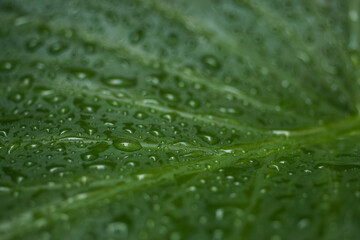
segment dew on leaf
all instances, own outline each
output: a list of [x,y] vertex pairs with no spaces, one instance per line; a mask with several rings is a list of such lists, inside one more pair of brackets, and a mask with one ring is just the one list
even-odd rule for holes
[[20,78],[20,87],[26,88],[30,88],[32,85],[34,81],[34,77],[31,75],[26,75]]
[[59,114],[65,114],[69,113],[70,109],[69,107],[61,107],[58,111]]
[[13,102],[18,103],[19,103],[24,100],[24,94],[22,93],[13,93],[9,95],[8,99]]
[[209,55],[204,55],[201,59],[202,62],[208,69],[213,70],[219,70],[221,68],[221,64],[220,63],[216,58],[215,56]]
[[26,41],[25,45],[27,50],[31,52],[36,50],[37,49],[42,46],[43,42],[39,39],[35,38],[33,38]]
[[144,112],[139,112],[141,111],[137,112],[134,114],[134,118],[141,120],[143,120],[147,118],[148,118],[148,114]]
[[42,86],[38,86],[34,88],[34,91],[40,95],[43,96],[48,96],[54,94],[55,90],[54,92],[54,89],[47,87]]
[[359,209],[356,204],[360,197],[359,172],[359,117],[356,110],[359,102],[358,76],[359,64],[356,0],[314,1],[298,4],[292,0],[246,1],[90,1],[85,3],[77,0],[47,1],[4,0],[0,5],[4,8],[1,18],[0,41],[3,49],[0,61],[0,208],[4,217],[0,217],[0,236],[6,239],[72,239],[82,237],[88,239],[289,239],[296,238],[321,239],[331,236],[348,239],[356,238]]
[[140,42],[144,37],[144,31],[142,30],[137,30],[135,31],[131,33],[130,33],[129,37],[129,41],[133,44],[136,44]]
[[115,100],[106,100],[106,102],[110,105],[114,107],[120,107],[121,105],[121,103],[119,101]]
[[179,101],[179,95],[178,97],[177,93],[168,91],[161,91],[160,94],[162,98],[170,102],[175,102]]
[[53,55],[57,55],[63,52],[69,47],[67,43],[63,42],[57,42],[53,44],[48,47],[48,52]]
[[148,80],[152,85],[157,86],[164,81],[164,79],[168,76],[165,74],[152,74],[148,77],[147,81]]
[[81,156],[82,160],[87,161],[91,161],[96,160],[99,156],[98,154],[91,151],[89,152],[88,152],[81,154]]
[[150,129],[149,133],[154,136],[157,137],[161,137],[165,135],[158,129],[153,127],[153,128]]
[[42,146],[42,144],[37,142],[32,142],[34,143],[29,143],[23,147],[28,150],[33,149],[40,148],[38,147]]
[[110,87],[119,88],[129,88],[133,87],[137,85],[137,80],[136,78],[132,78],[121,76],[114,76],[112,77],[102,78],[101,81],[106,85]]
[[0,72],[4,72],[11,71],[15,68],[16,64],[14,61],[0,61]]
[[72,74],[77,78],[81,80],[88,79],[92,78],[95,74],[96,73],[92,70],[83,68],[71,68],[70,67],[69,72]]
[[24,181],[26,178],[27,180],[27,176],[22,173],[19,171],[9,167],[2,167],[2,169],[6,175],[10,177],[15,183],[20,183]]
[[79,125],[87,134],[92,135],[96,133],[97,131],[97,129],[93,127],[90,126],[87,122],[83,121],[78,121],[77,124],[79,124]]
[[128,152],[131,152],[139,150],[143,147],[142,146],[138,140],[131,138],[120,137],[113,140],[113,146],[117,149]]
[[28,168],[28,167],[32,167],[36,165],[37,165],[37,163],[33,161],[28,160],[28,162],[27,160],[24,164],[24,166]]
[[95,163],[87,165],[86,164],[86,168],[98,170],[110,170],[114,169],[115,165],[111,163],[106,163],[96,162],[98,163]]
[[7,153],[10,154],[12,153],[19,148],[21,144],[19,143],[21,142],[14,142],[16,143],[11,143],[8,147]]
[[73,102],[75,106],[76,106],[82,110],[83,112],[88,113],[95,113],[100,109],[100,105],[96,104],[93,104],[87,103],[82,99],[78,98],[75,98]]
[[50,173],[54,173],[64,170],[64,165],[48,165],[46,168]]
[[186,104],[190,107],[195,109],[199,107],[200,105],[200,101],[199,101],[195,99],[189,99]]
[[56,95],[54,96],[44,97],[44,100],[49,103],[54,104],[61,103],[59,102],[64,102],[66,100],[66,96],[62,95]]
[[212,134],[204,132],[200,132],[196,135],[200,138],[205,142],[211,145],[217,144],[220,140],[219,138]]
[[179,114],[173,113],[165,113],[161,115],[161,119],[162,118],[170,122],[176,121],[175,120],[178,115]]

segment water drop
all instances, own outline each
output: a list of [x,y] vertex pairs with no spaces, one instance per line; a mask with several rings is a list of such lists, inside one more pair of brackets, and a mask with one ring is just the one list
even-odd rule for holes
[[81,156],[82,160],[87,161],[92,161],[98,158],[99,155],[98,154],[91,151],[89,152],[88,152],[81,154]]
[[37,93],[42,96],[48,96],[54,94],[54,90],[50,88],[46,87],[38,86],[40,87],[36,87],[35,86],[34,91]]
[[115,77],[110,77],[101,79],[102,82],[106,85],[110,87],[119,88],[128,88],[136,86],[137,82],[137,79],[120,76],[113,76]]
[[15,93],[11,94],[8,98],[9,100],[13,102],[18,103],[22,101],[23,101],[24,97],[25,96],[21,93]]
[[170,122],[173,122],[176,118],[178,115],[179,114],[173,113],[165,113],[161,115],[161,119],[162,118]]
[[11,61],[1,61],[0,64],[0,71],[10,71],[14,69],[16,65],[15,62]]
[[69,107],[63,107],[59,109],[58,112],[60,114],[65,114],[69,113],[70,109]]
[[170,102],[178,102],[179,100],[179,98],[177,94],[173,92],[165,91],[161,91],[160,94],[162,98]]
[[43,43],[41,40],[34,38],[29,40],[28,40],[25,45],[26,49],[29,51],[34,51],[40,47]]
[[100,105],[94,104],[85,103],[83,99],[79,98],[75,98],[73,102],[75,106],[76,106],[82,110],[83,111],[87,113],[94,113],[98,111],[100,107]]
[[159,130],[155,128],[152,128],[149,132],[150,134],[156,137],[161,137],[165,135]]
[[33,142],[34,143],[30,143],[24,146],[26,147],[23,147],[27,150],[35,149],[40,147],[42,144],[41,143]]
[[130,152],[136,151],[141,149],[142,147],[138,140],[134,139],[121,137],[122,138],[118,138],[114,140],[113,139],[113,143],[114,147],[120,150]]
[[201,59],[202,63],[209,69],[212,70],[217,70],[221,68],[221,64],[219,62],[214,56],[210,55],[204,55]]
[[48,52],[51,54],[55,55],[59,54],[63,52],[68,48],[68,44],[67,44],[63,42],[57,42],[53,44],[48,48]]
[[219,142],[220,141],[219,138],[209,133],[201,132],[197,134],[203,141],[211,145],[213,145]]
[[194,99],[189,99],[186,104],[190,107],[196,109],[194,108],[198,108],[200,106],[200,102],[198,100]]
[[147,81],[148,81],[153,85],[158,86],[162,81],[163,83],[164,79],[168,76],[164,73],[159,73],[161,74],[152,74],[148,77]]
[[106,162],[96,162],[98,163],[88,164],[90,165],[85,165],[86,168],[97,170],[111,170],[115,168],[115,164],[114,163]]
[[144,35],[144,31],[142,30],[137,30],[133,32],[132,32],[129,37],[129,41],[134,44],[138,43],[139,42],[143,39]]
[[87,122],[83,121],[79,121],[77,122],[76,122],[87,134],[92,135],[96,133],[97,131],[97,129],[93,127],[90,126]]
[[31,167],[37,165],[37,163],[33,161],[29,161],[31,160],[27,161],[24,163],[25,168],[26,167]]
[[14,182],[19,183],[23,182],[27,177],[27,176],[23,174],[18,170],[13,169],[9,167],[3,167],[2,169],[4,173],[10,177]]
[[95,74],[95,72],[89,69],[81,68],[82,69],[78,68],[71,68],[70,67],[69,72],[72,74],[77,78],[82,80],[84,79],[88,79],[94,76]]
[[145,112],[137,112],[134,114],[134,118],[141,120],[143,120],[149,117],[148,116]]
[[33,85],[34,78],[30,75],[26,75],[20,78],[20,87],[27,88],[31,87],[32,83]]

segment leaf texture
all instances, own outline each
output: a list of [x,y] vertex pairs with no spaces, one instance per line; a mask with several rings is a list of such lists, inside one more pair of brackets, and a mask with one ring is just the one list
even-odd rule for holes
[[360,100],[359,83],[360,5],[358,1],[262,0],[193,1],[185,0],[88,1],[76,0],[0,0],[0,239],[273,239],[360,239]]

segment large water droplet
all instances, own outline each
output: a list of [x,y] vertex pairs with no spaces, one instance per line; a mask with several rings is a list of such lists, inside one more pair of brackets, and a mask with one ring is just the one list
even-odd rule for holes
[[118,138],[114,140],[113,139],[113,143],[114,147],[120,150],[130,152],[136,151],[142,148],[142,147],[138,140],[129,138],[125,138],[121,137],[122,138]]
[[211,145],[217,144],[219,142],[219,138],[209,133],[201,132],[197,134],[203,141]]

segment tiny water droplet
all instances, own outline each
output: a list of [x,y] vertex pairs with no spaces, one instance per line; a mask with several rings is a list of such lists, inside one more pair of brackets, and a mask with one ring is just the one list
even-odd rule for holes
[[92,161],[98,158],[99,155],[98,154],[91,151],[89,152],[83,153],[81,156],[82,160],[87,161]]
[[221,64],[219,62],[214,56],[210,55],[204,55],[201,59],[202,63],[208,68],[211,70],[217,70],[221,68]]
[[8,99],[13,102],[18,103],[24,100],[24,94],[20,93],[14,93],[10,95],[9,95]]
[[129,37],[129,41],[133,44],[135,44],[139,42],[143,39],[144,35],[144,31],[142,30],[137,30],[133,32],[132,32]]
[[189,99],[186,104],[190,107],[195,109],[199,107],[200,106],[200,102],[198,100],[194,99]]
[[149,132],[150,134],[156,137],[161,137],[165,135],[159,130],[155,128],[152,128]]
[[147,114],[144,112],[137,112],[134,114],[134,118],[141,120],[143,120],[147,118],[148,118],[148,114]]
[[173,92],[165,91],[161,91],[160,94],[162,98],[170,102],[178,102],[179,100],[179,98],[177,94]]
[[58,112],[60,114],[67,114],[70,110],[70,108],[68,107],[63,107],[59,109]]
[[88,79],[94,76],[95,74],[95,72],[89,69],[81,68],[82,69],[78,68],[71,68],[70,70],[69,68],[69,72],[75,76],[77,78],[82,80],[84,79]]
[[136,86],[137,82],[137,79],[120,76],[113,76],[115,77],[110,77],[101,79],[102,82],[106,85],[110,87],[119,88],[128,88]]
[[41,143],[33,142],[34,143],[30,143],[24,146],[26,147],[23,147],[27,150],[35,149],[40,147],[42,144]]
[[1,61],[0,64],[0,71],[10,71],[14,69],[16,65],[16,63],[12,61]]
[[25,43],[26,50],[27,49],[29,51],[33,51],[39,48],[43,43],[40,39],[33,38],[29,40]]
[[43,96],[48,96],[54,94],[54,90],[50,88],[46,87],[38,86],[39,87],[35,87],[34,91],[40,95]]
[[34,81],[34,78],[30,75],[26,75],[20,78],[20,87],[27,88],[31,87]]
[[57,42],[53,44],[48,48],[48,52],[51,54],[55,55],[59,54],[63,52],[68,48],[68,44],[64,42]]
[[179,114],[173,113],[164,113],[166,114],[162,114],[161,117],[162,118],[170,122],[173,122],[176,118],[178,115]]

